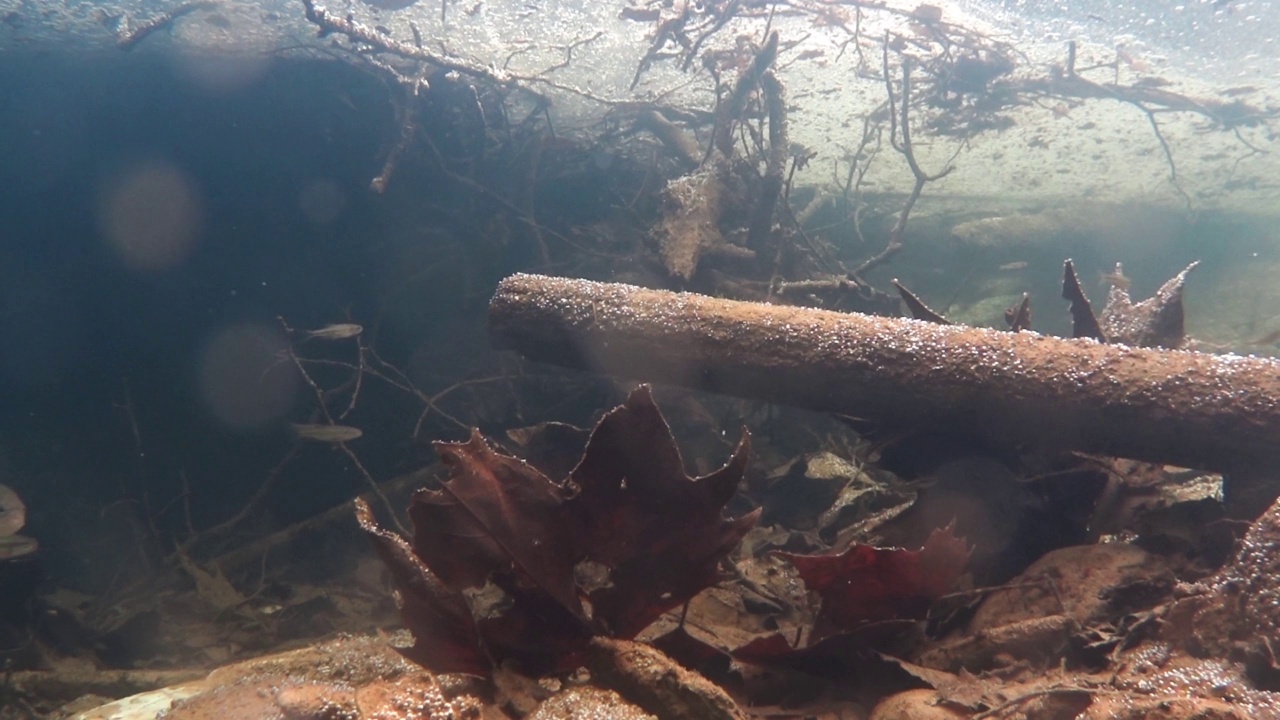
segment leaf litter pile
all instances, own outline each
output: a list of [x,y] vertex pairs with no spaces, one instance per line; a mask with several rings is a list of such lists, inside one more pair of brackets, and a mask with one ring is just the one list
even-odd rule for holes
[[[359,519],[389,567],[403,599],[404,618],[418,641],[408,655],[431,669],[487,675],[493,665],[513,660],[535,673],[571,671],[581,664],[581,657],[592,636],[630,639],[667,611],[679,606],[717,581],[719,564],[756,522],[758,511],[733,520],[721,520],[721,510],[737,489],[750,450],[746,435],[726,467],[695,481],[684,476],[681,458],[664,420],[645,389],[600,421],[580,462],[564,483],[556,484],[528,463],[495,452],[477,432],[467,443],[437,445],[452,477],[442,490],[418,492],[409,509],[415,530],[411,544],[376,527],[367,504],[358,505]],[[608,577],[597,586],[575,572],[581,563],[591,563]],[[466,591],[477,591],[469,608]],[[497,593],[483,593],[490,582]]]
[[408,507],[413,529],[409,539],[380,528],[368,504],[358,503],[357,518],[390,571],[404,623],[414,636],[402,655],[435,673],[480,676],[497,688],[486,706],[498,716],[587,717],[555,713],[566,693],[604,688],[656,717],[935,718],[1280,717],[1280,668],[1272,652],[1280,615],[1276,608],[1276,510],[1252,528],[1239,557],[1228,562],[1234,527],[1215,513],[1211,478],[1170,468],[1084,457],[1015,478],[1004,461],[959,455],[936,441],[893,439],[860,449],[861,455],[909,476],[910,466],[932,461],[932,471],[909,482],[827,452],[792,461],[761,477],[752,471],[747,431],[723,467],[693,479],[648,386],[641,386],[600,421],[581,450],[582,435],[550,424],[511,434],[533,459],[530,463],[495,450],[477,431],[467,442],[436,444],[450,476],[440,489],[417,491]]
[[[289,556],[289,573],[269,569],[264,550],[201,564],[181,545],[174,558],[195,588],[147,592],[142,612],[113,608],[115,623],[94,641],[99,655],[131,669],[14,673],[0,701],[53,694],[48,679],[113,695],[176,684],[198,694],[174,699],[165,718],[560,718],[1280,718],[1280,508],[1251,525],[1226,514],[1221,475],[1073,452],[1050,454],[975,439],[965,428],[889,431],[855,418],[662,388],[663,417],[648,386],[639,386],[588,431],[554,421],[507,431],[506,437],[433,444],[448,479],[438,483],[430,468],[403,475],[357,501],[356,524],[345,507],[285,532],[274,557],[307,545],[328,575]],[[1096,318],[1068,261],[1063,290],[1073,304],[1074,334],[1165,347],[1184,347],[1179,274],[1147,301],[1134,303],[1120,287]],[[349,409],[290,427],[298,442],[344,450],[362,431],[342,423]],[[264,659],[224,664],[331,634],[405,626],[393,637],[344,636]],[[360,342],[359,326],[338,324],[300,337]],[[582,406],[607,407],[619,396],[609,381]],[[201,671],[168,669],[223,665],[197,685]],[[395,512],[408,496],[407,524]],[[1010,314],[1030,319],[1027,302]],[[165,637],[179,650],[162,654]],[[374,542],[370,554],[356,527]]]

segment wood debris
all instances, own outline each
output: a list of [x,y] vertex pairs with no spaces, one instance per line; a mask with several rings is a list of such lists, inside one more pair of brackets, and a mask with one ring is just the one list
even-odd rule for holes
[[619,285],[518,274],[502,282],[490,306],[490,328],[497,341],[536,360],[616,375],[670,383],[871,419],[885,426],[964,428],[999,446],[1026,444],[1242,473],[1280,464],[1280,363],[1274,360],[1139,348],[818,310],[747,303]]

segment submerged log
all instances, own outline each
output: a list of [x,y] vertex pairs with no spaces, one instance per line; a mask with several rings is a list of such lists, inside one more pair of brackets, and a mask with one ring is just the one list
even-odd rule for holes
[[490,305],[491,333],[502,344],[534,360],[635,379],[667,383],[859,417],[888,426],[959,428],[994,443],[1088,452],[1254,476],[1280,467],[1280,362],[1258,358],[1106,345],[1087,339],[1067,339],[802,308],[742,302],[622,285],[520,274],[502,281]]

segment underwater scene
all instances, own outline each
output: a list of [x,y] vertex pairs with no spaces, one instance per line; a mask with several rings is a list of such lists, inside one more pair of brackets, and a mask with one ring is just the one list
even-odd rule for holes
[[501,719],[1140,720],[1280,718],[1280,2],[1240,0],[0,0],[0,720],[384,720]]

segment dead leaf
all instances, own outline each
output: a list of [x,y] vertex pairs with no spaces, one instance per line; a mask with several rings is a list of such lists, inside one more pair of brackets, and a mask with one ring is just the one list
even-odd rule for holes
[[403,538],[378,526],[367,503],[356,499],[356,517],[361,527],[372,540],[376,551],[388,568],[397,591],[397,598],[402,616],[415,641],[414,646],[401,652],[409,659],[438,672],[456,672],[485,676],[490,671],[490,663],[481,648],[478,632],[468,606],[460,592],[448,588],[427,567]]
[[235,611],[245,606],[248,601],[226,578],[216,565],[212,566],[212,572],[201,567],[179,547],[176,554],[183,569],[195,583],[197,594],[219,614]]
[[1006,309],[1004,312],[1004,317],[1008,325],[1011,332],[1019,332],[1030,329],[1031,323],[1030,297],[1028,293],[1023,293],[1021,301],[1016,305]]
[[919,320],[937,324],[948,325],[953,324],[939,313],[930,308],[917,296],[905,287],[895,278],[892,283],[907,306],[913,318]]
[[699,638],[692,636],[682,625],[678,625],[671,630],[651,640],[650,644],[685,667],[701,674],[714,681],[723,683],[728,679],[732,658],[727,652]]
[[829,635],[811,643],[793,647],[789,639],[779,633],[763,636],[731,651],[731,656],[740,662],[792,669],[813,676],[842,681],[875,677],[878,692],[891,692],[894,688],[905,689],[927,685],[920,678],[905,671],[899,662],[880,651],[896,642],[914,622],[897,620],[864,624],[855,630]]
[[727,465],[701,478],[688,478],[677,445],[646,384],[633,391],[624,403],[607,414],[594,429],[581,462],[570,475],[570,482],[581,491],[571,502],[572,536],[582,556],[610,568],[612,584],[590,594],[595,619],[612,637],[631,638],[660,616],[718,581],[717,565],[757,522],[759,509],[733,520],[723,520],[722,509],[735,493],[745,471],[750,451],[750,439],[746,429]]
[[1104,342],[1106,338],[1102,331],[1094,314],[1090,303],[1085,295],[1075,271],[1073,261],[1069,259],[1064,262],[1062,296],[1070,302],[1070,311],[1072,318],[1072,338],[1091,338]]
[[472,588],[482,586],[493,574],[516,569],[523,580],[534,583],[572,615],[587,620],[575,588],[573,570],[576,560],[570,539],[566,535],[568,517],[562,506],[568,493],[526,462],[494,451],[476,430],[468,442],[434,444],[450,473],[450,479],[439,492],[422,490],[415,494],[409,511],[414,527],[413,547],[421,559],[451,588]]
[[1198,261],[1190,264],[1182,271],[1162,285],[1152,297],[1138,303],[1132,303],[1127,287],[1117,285],[1112,287],[1108,297],[1108,302],[1102,313],[1101,326],[1109,341],[1140,347],[1180,348],[1185,343],[1184,314],[1182,299],[1183,289],[1189,272],[1198,265]]
[[964,540],[955,536],[952,526],[934,531],[920,550],[886,549],[857,543],[840,554],[807,556],[784,553],[778,554],[795,566],[807,587],[822,597],[822,606],[814,632],[817,637],[825,637],[835,631],[852,629],[871,621],[922,617],[932,602],[949,590],[964,572],[971,548]]
[[[723,507],[735,493],[746,466],[750,442],[746,433],[726,466],[698,480],[687,477],[676,443],[647,386],[641,386],[597,425],[577,466],[563,484],[557,484],[523,460],[497,453],[476,431],[466,443],[435,444],[451,475],[440,491],[418,491],[408,512],[415,528],[411,544],[376,527],[365,505],[357,505],[357,517],[390,568],[402,601],[402,612],[417,642],[409,657],[439,672],[448,663],[456,670],[488,674],[494,661],[516,660],[531,674],[575,669],[594,635],[629,639],[666,612],[718,581],[718,565],[758,519],[758,511],[728,521],[721,517]],[[575,575],[575,567],[586,560],[601,567],[604,578],[588,591]],[[590,616],[578,597],[590,598]],[[454,650],[436,650],[436,643]]]

